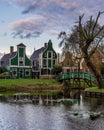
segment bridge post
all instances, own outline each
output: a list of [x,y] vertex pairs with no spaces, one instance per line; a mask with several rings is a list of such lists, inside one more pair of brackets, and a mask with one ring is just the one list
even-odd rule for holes
[[77,87],[81,87],[81,86],[80,82],[81,84],[80,79],[80,58],[78,61],[78,84],[79,86]]
[[90,74],[90,87],[92,87],[92,83],[91,76]]

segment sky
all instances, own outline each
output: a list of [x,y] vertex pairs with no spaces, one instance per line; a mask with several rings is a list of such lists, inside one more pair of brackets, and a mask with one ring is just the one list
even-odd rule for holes
[[[0,53],[8,53],[9,51],[10,46],[14,46],[15,51],[16,50],[18,44],[22,43],[26,45],[26,53],[30,56],[33,52],[35,47],[36,50],[45,45],[43,44],[49,41],[50,38],[52,40],[53,46],[56,52],[61,52],[61,48],[59,48],[60,39],[58,39],[58,35],[61,31],[65,31],[69,33],[78,20],[78,17],[83,14],[84,14],[84,20],[88,19],[91,16],[96,17],[99,11],[104,11],[104,0],[0,0]],[[102,14],[99,20],[99,24],[103,25],[104,23],[104,14]]]

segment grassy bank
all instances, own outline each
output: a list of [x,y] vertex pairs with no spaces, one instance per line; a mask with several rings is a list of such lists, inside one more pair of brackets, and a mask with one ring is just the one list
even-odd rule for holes
[[48,94],[53,94],[61,92],[61,84],[56,81],[57,80],[51,79],[0,79],[0,94],[11,95],[15,93],[19,93],[17,92],[22,93],[20,92],[25,93],[30,93],[35,95],[36,94],[40,93],[44,94],[48,92]]
[[104,88],[102,89],[98,89],[98,87],[93,87],[89,88],[86,88],[85,91],[94,92],[103,92],[104,94]]

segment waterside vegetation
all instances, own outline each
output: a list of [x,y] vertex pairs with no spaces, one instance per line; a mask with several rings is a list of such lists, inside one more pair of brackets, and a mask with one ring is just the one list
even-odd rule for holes
[[91,88],[86,88],[85,91],[94,92],[99,92],[104,93],[104,88],[100,89],[97,87],[89,87]]
[[54,94],[60,93],[61,92],[61,88],[62,84],[61,84],[55,80],[53,79],[0,79],[0,94],[7,95],[14,95],[16,93],[25,93],[35,95],[40,94],[44,95],[48,93],[48,95],[51,94],[53,95]]

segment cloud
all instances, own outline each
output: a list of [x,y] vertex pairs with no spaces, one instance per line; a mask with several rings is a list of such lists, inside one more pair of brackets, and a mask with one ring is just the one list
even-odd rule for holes
[[[21,6],[22,4],[22,9],[23,9],[22,13],[24,14],[29,13],[39,13],[41,14],[45,12],[45,13],[50,12],[55,14],[56,13],[62,13],[63,16],[63,13],[61,12],[64,12],[68,14],[68,13],[73,15],[73,13],[76,17],[79,13],[80,14],[84,13],[86,15],[88,13],[89,16],[90,15],[95,14],[95,12],[102,11],[104,10],[104,4],[103,0],[98,0],[100,1],[96,0],[97,1],[93,0],[89,0],[91,1],[85,0],[0,0],[11,5],[12,6],[18,6],[16,5]],[[91,13],[89,13],[87,12],[90,12]]]
[[12,30],[12,34],[13,38],[19,37],[21,38],[25,38],[38,37],[43,33],[47,33],[53,35],[55,35],[59,33],[62,29],[64,25],[63,19],[62,22],[60,19],[60,22],[62,25],[59,24],[58,17],[62,17],[59,15],[57,15],[57,20],[54,15],[51,15],[51,17],[47,17],[40,15],[32,15],[31,17],[24,19],[11,23],[9,28]]
[[46,12],[57,13],[62,13],[64,11],[69,9],[70,8],[75,9],[76,8],[78,4],[72,1],[73,0],[68,1],[70,0],[63,0],[65,1],[61,0],[36,0],[32,2],[30,3],[32,4],[27,5],[29,6],[25,8],[22,13],[24,14],[34,12],[43,13],[41,12],[45,12],[48,13]]
[[37,15],[33,15],[32,17],[25,19],[20,20],[12,23],[10,25],[10,29],[14,32],[12,34],[13,38],[19,37],[22,38],[27,38],[36,37],[40,36],[43,31],[43,28],[45,24],[43,21],[44,21],[44,17]]
[[17,38],[18,37],[22,39],[27,38],[28,39],[34,37],[39,37],[41,34],[41,32],[37,31],[38,32],[34,31],[35,32],[31,31],[33,32],[27,32],[19,30],[10,34],[14,37],[12,38]]
[[[78,19],[79,15],[85,14],[84,15],[86,16],[83,18],[88,19],[92,14],[95,18],[98,12],[99,11],[103,11],[104,6],[104,2],[101,0],[97,1],[93,0],[87,1],[89,0],[3,0],[1,1],[7,2],[12,6],[17,6],[22,8],[22,10],[21,14],[27,17],[26,19],[22,19],[15,22],[14,22],[10,25],[13,32],[12,34],[14,38],[15,37],[26,38],[37,37],[41,36],[42,33],[47,33],[51,35],[56,35],[62,31],[66,31],[70,29],[75,23]],[[104,20],[104,16],[99,22],[102,24]],[[29,15],[32,17],[28,17]]]

